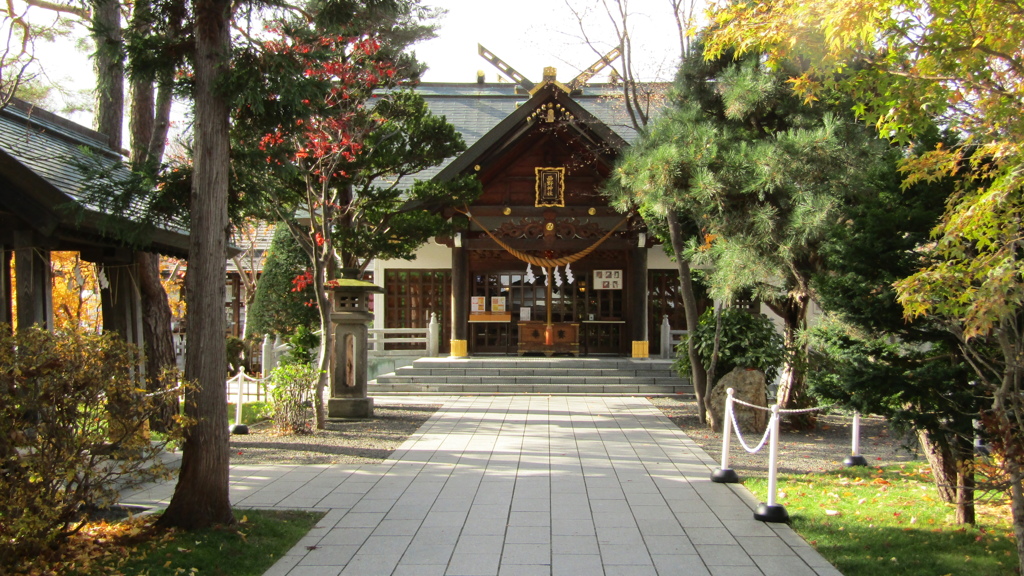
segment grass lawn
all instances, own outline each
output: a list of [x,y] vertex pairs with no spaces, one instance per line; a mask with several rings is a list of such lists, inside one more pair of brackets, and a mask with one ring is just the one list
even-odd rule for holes
[[[252,424],[261,420],[265,419],[270,412],[270,403],[266,401],[259,401],[257,402],[246,402],[242,404],[242,419],[245,424]],[[229,425],[235,424],[236,407],[234,403],[228,403],[227,409]]]
[[144,529],[139,531],[138,542],[123,547],[119,558],[110,558],[101,569],[93,574],[135,576],[139,575],[154,576],[196,574],[214,576],[260,576],[268,569],[308,532],[324,514],[318,512],[249,510],[238,510],[234,513],[239,522],[235,527],[186,532],[155,533]]
[[[903,576],[985,575],[992,576],[1017,574],[1017,556],[1007,505],[980,505],[976,527],[954,525],[954,507],[939,500],[927,464],[909,463],[880,468],[857,467],[819,474],[779,476],[777,503],[785,507],[791,518],[793,528],[846,576],[877,576],[881,574],[899,574]],[[767,480],[752,478],[743,482],[762,502],[766,500]]]

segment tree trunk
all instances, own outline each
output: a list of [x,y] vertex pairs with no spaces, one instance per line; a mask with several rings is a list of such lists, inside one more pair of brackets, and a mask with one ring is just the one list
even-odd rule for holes
[[154,129],[154,90],[152,80],[137,78],[131,82],[131,104],[129,128],[130,132],[130,148],[133,167],[137,170],[142,169],[151,161],[150,152],[150,143]]
[[1024,477],[1021,473],[1019,466],[1015,464],[1009,464],[1010,493],[1011,499],[1010,504],[1013,526],[1018,554],[1018,574],[1024,574],[1024,488],[1022,484]]
[[[158,390],[164,385],[162,378],[166,371],[176,368],[176,361],[171,324],[172,315],[166,293],[161,283],[159,255],[136,251],[142,307],[143,341],[145,346],[147,389],[153,391]],[[145,170],[162,161],[163,148],[153,149],[152,145],[155,135],[155,113],[154,88],[152,78],[138,73],[131,82],[130,143],[132,165],[134,170]],[[177,394],[166,394],[159,397],[160,402],[150,420],[150,428],[159,432],[167,432],[173,425],[173,420],[180,410]],[[138,0],[135,4],[132,17],[132,27],[135,34],[144,34],[149,32],[150,5],[148,1]],[[160,138],[166,138],[166,130]]]
[[320,261],[314,263],[314,278],[321,329],[320,352],[318,367],[318,378],[314,397],[315,423],[317,429],[325,429],[327,417],[324,396],[329,384],[335,343],[334,333],[330,319],[331,304],[325,285],[328,278],[328,263]]
[[959,451],[961,456],[957,462],[956,519],[957,524],[969,524],[974,525],[976,521],[975,506],[975,490],[976,486],[975,473],[975,464],[973,456],[973,446],[969,446],[969,451]]
[[[136,257],[139,273],[140,290],[143,304],[143,335],[146,346],[146,369],[148,390],[159,390],[163,384],[162,377],[166,371],[176,367],[176,361],[171,324],[172,317],[166,293],[161,282],[159,267],[159,255],[137,251]],[[177,394],[164,394],[159,397],[161,401],[150,420],[150,428],[159,432],[166,432],[173,426],[174,420],[180,409]]]
[[[699,316],[689,263],[683,256],[684,249],[681,229],[677,214],[670,210],[667,217],[673,251],[675,256],[680,282],[680,293],[683,300],[687,330],[690,336],[695,335],[698,326]],[[707,374],[698,356],[693,338],[688,338],[687,349],[691,367],[691,378],[695,393],[699,420],[702,424],[706,424],[706,407],[705,400],[708,390]]]
[[[800,409],[810,407],[810,399],[807,392],[805,368],[807,353],[807,345],[799,345],[799,335],[806,326],[806,320],[809,298],[806,294],[795,295],[791,294],[784,303],[781,309],[784,326],[784,344],[790,355],[784,366],[777,394],[777,403],[781,409]],[[813,413],[787,414],[787,420],[794,429],[809,429],[814,427],[816,419]]]
[[186,278],[186,296],[189,334],[185,377],[192,387],[186,393],[185,414],[191,421],[186,430],[179,479],[169,506],[159,521],[160,526],[194,529],[235,522],[229,502],[229,462],[225,375],[226,365],[224,305],[228,232],[228,213],[227,209],[229,161],[228,127],[229,118],[227,101],[217,90],[217,80],[227,72],[230,55],[229,15],[231,3],[225,0],[194,0],[196,46],[195,67],[195,156],[190,215],[191,223],[189,267]]
[[98,132],[107,136],[109,147],[116,151],[120,151],[122,144],[122,137],[124,106],[124,79],[123,42],[121,22],[120,3],[113,0],[97,0],[94,5],[92,24],[92,32],[96,47],[95,64],[97,79],[96,127]]
[[951,450],[944,438],[936,438],[920,429],[917,433],[920,445],[932,471],[938,495],[944,502],[951,503],[955,502],[957,498],[957,467]]

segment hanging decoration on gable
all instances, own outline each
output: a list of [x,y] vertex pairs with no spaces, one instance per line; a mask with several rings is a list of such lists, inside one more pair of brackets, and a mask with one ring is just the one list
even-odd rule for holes
[[507,252],[520,261],[546,268],[550,268],[570,264],[584,258],[595,250],[610,237],[629,220],[628,216],[623,217],[616,225],[603,236],[588,247],[574,254],[553,258],[534,256],[513,248],[477,220],[470,212],[467,206],[461,210],[455,209],[459,213],[465,215],[468,219],[476,224],[494,241]]
[[564,192],[565,185],[564,181],[565,167],[535,167],[536,181],[535,186],[536,194],[535,207],[565,207]]

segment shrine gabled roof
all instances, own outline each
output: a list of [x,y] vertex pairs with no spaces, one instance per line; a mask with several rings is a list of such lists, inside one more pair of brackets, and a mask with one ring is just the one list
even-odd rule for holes
[[[4,180],[6,191],[2,200],[6,208],[20,217],[42,234],[50,235],[61,229],[88,233],[101,237],[105,235],[96,226],[102,211],[86,201],[87,177],[71,159],[89,157],[89,162],[113,167],[121,155],[110,149],[103,135],[21,101],[14,100],[0,112],[0,180]],[[188,235],[184,228],[169,226],[154,230],[150,249],[177,256],[185,256],[188,246]],[[87,215],[81,219],[67,209],[74,204],[84,207]],[[108,237],[103,244],[115,246],[121,243]]]
[[[464,137],[468,150],[461,155],[436,168],[419,173],[416,178],[449,177],[473,165],[477,157],[503,138],[507,138],[540,104],[551,96],[547,90],[558,90],[555,86],[537,91],[533,95],[516,93],[516,85],[508,83],[468,84],[424,83],[416,87],[416,92],[425,99],[432,113],[445,116]],[[610,144],[621,147],[636,138],[637,133],[633,128],[623,104],[620,86],[608,84],[585,87],[584,93],[570,95],[563,92],[559,102],[573,113],[579,120],[577,127],[594,132]]]
[[[443,111],[444,106],[434,102],[444,102],[446,98],[425,96],[433,114],[442,114],[461,132],[466,140],[468,150],[442,167],[434,177],[440,179],[452,178],[468,169],[505,142],[518,137],[538,110],[549,102],[557,100],[559,106],[571,115],[572,120],[566,124],[571,129],[587,134],[590,139],[601,142],[602,146],[620,150],[627,146],[630,139],[636,137],[636,131],[628,124],[626,112],[622,107],[622,100],[611,90],[592,90],[589,96],[571,95],[552,83],[535,90],[531,95],[516,95],[509,84],[497,84],[516,98],[510,111],[506,112],[509,96],[485,91],[488,87],[493,91],[495,85],[476,85],[477,91],[467,88],[467,93],[453,95],[447,105],[449,112]],[[464,85],[448,85],[447,91]]]

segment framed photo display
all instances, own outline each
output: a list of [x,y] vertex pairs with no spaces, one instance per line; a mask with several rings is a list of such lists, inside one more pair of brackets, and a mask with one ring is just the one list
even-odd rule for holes
[[598,290],[622,290],[623,270],[593,270],[593,289]]

